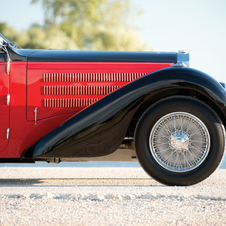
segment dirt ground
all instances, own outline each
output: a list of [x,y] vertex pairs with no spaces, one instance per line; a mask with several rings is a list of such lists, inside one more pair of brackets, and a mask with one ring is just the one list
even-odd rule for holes
[[79,168],[71,167],[59,168],[26,167],[22,168],[16,167],[0,167],[0,173],[1,177],[0,182],[0,225],[226,225],[226,170],[220,168],[206,180],[196,185],[188,187],[171,187],[160,184],[151,178],[140,168]]

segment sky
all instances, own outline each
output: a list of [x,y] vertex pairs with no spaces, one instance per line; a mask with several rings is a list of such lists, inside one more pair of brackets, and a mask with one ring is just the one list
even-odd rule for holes
[[[162,51],[170,51],[187,50],[190,54],[190,67],[203,71],[210,75],[219,81],[226,83],[226,75],[224,65],[226,47],[225,43],[226,39],[226,0],[191,0],[187,1],[175,0],[131,0],[133,10],[136,11],[138,9],[143,11],[142,15],[132,17],[128,22],[133,26],[137,27],[142,40],[155,50]],[[26,29],[33,23],[43,24],[44,19],[42,7],[41,3],[30,5],[31,0],[0,0],[2,10],[0,16],[0,22],[5,22],[19,31]]]

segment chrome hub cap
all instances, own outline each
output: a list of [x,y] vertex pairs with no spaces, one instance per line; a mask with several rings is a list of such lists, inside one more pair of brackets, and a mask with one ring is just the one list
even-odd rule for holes
[[187,135],[185,133],[179,132],[177,133],[176,133],[172,135],[171,136],[171,143],[170,141],[172,148],[179,150],[188,150],[189,139]]
[[177,172],[185,172],[190,171],[196,168],[204,161],[207,156],[209,152],[210,142],[210,138],[208,130],[203,122],[197,117],[192,114],[184,112],[174,112],[166,115],[159,119],[155,124],[152,129],[150,134],[149,141],[150,150],[153,156],[159,165],[166,169],[170,171]]

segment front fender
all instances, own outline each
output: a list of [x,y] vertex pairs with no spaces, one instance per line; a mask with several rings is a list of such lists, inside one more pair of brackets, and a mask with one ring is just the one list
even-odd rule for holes
[[171,89],[189,89],[197,91],[208,98],[215,102],[225,115],[226,112],[225,107],[225,90],[216,80],[204,73],[190,68],[167,68],[149,74],[139,79],[134,81],[105,97],[74,116],[63,124],[46,135],[35,144],[24,152],[22,157],[31,158],[48,158],[52,157],[56,158],[91,157],[95,157],[107,155],[115,151],[122,142],[132,119],[138,108],[148,99],[152,96],[164,91]]

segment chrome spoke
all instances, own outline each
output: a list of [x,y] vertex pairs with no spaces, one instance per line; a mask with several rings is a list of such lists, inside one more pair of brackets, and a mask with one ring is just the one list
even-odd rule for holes
[[168,139],[169,137],[164,135],[161,133],[159,133],[158,137],[165,139],[169,140]]
[[163,124],[166,129],[166,131],[168,134],[169,136],[171,133],[171,132],[166,123]]
[[163,142],[159,143],[154,143],[154,146],[157,147],[160,145],[164,145],[168,144],[168,142],[162,143]]
[[178,161],[179,155],[178,151],[177,154],[177,156],[175,162],[174,163],[174,167],[173,165],[174,169],[179,162],[180,164],[180,161]]
[[189,161],[186,156],[184,152],[182,152],[182,154],[184,157],[185,161],[185,165],[187,165],[191,166]]
[[169,150],[171,149],[169,147],[163,151],[159,156],[160,159],[168,150]]

